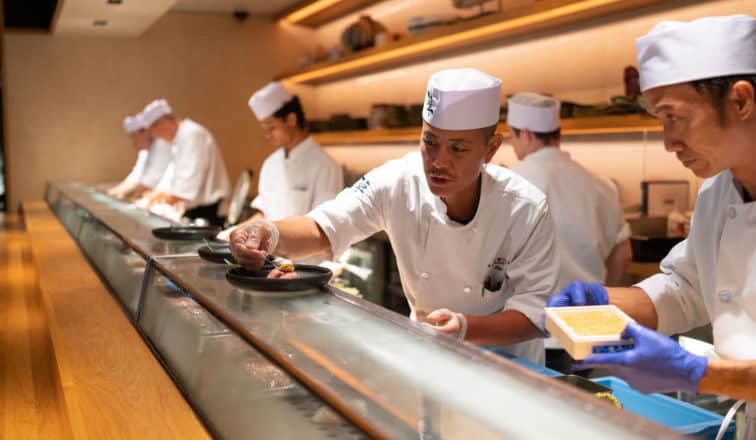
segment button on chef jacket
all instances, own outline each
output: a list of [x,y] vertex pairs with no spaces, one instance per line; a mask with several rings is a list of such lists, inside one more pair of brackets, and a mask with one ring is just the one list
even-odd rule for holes
[[[698,195],[688,238],[674,247],[661,263],[661,273],[636,284],[647,293],[655,305],[658,317],[658,331],[667,334],[677,334],[708,323],[712,325],[715,350],[722,358],[740,360],[756,360],[756,202],[744,203],[743,195],[729,170],[705,181]],[[751,416],[751,432],[756,433],[756,405],[752,402],[748,405]]]
[[230,192],[230,183],[222,156],[213,137],[209,131],[195,122],[185,118],[179,124],[178,130],[172,143],[172,162],[158,184],[158,190],[181,198],[188,201],[185,205],[186,210],[199,206],[210,205],[229,196]]
[[[401,159],[391,161],[369,172],[353,186],[309,213],[329,238],[333,255],[338,255],[350,245],[381,230],[386,231],[394,249],[404,291],[412,310],[412,317],[421,316],[439,308],[445,308],[468,315],[487,315],[510,309],[521,312],[535,325],[540,327],[546,299],[555,289],[559,264],[555,244],[554,232],[545,197],[537,188],[510,171],[493,165],[486,166],[482,176],[480,201],[475,216],[468,224],[462,225],[448,218],[444,202],[428,188],[419,152],[410,154]],[[537,339],[501,348],[509,353],[542,364],[544,355],[542,339]]]
[[322,203],[335,197],[344,188],[342,168],[327,155],[312,137],[309,136],[289,151],[288,157],[286,157],[284,148],[279,148],[265,160],[261,168],[257,196],[250,206],[263,212],[266,217],[273,221],[292,216],[303,215]]
[[593,175],[570,157],[569,153],[554,147],[546,147],[528,155],[519,163],[511,169],[534,184],[546,194],[556,231],[561,267],[558,289],[562,289],[575,280],[597,283],[605,283],[607,273],[605,262],[614,247],[629,238],[631,234],[629,226],[624,219],[617,193],[608,183]]
[[148,149],[139,149],[137,161],[129,175],[126,177],[126,181],[140,184],[150,188],[156,187],[164,173],[172,161],[172,149],[170,145],[156,138]]

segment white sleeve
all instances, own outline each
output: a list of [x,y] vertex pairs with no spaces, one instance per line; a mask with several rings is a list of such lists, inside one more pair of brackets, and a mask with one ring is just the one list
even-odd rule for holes
[[266,208],[267,204],[266,199],[266,194],[270,191],[268,179],[268,162],[267,159],[263,163],[260,169],[258,183],[257,194],[250,204],[250,207],[259,210],[266,216]]
[[171,194],[185,200],[192,202],[197,201],[201,191],[207,179],[210,161],[211,146],[209,140],[204,133],[197,131],[187,140],[178,146],[176,156],[174,160],[174,169],[173,182],[171,186]]
[[134,183],[139,183],[142,179],[148,159],[149,152],[143,149],[138,152],[138,156],[135,164],[131,171],[124,180],[125,182]]
[[695,256],[687,239],[676,245],[663,260],[660,267],[662,272],[635,285],[646,292],[655,306],[658,318],[658,331],[668,335],[677,334],[708,323],[709,319],[702,296]]
[[331,246],[332,256],[335,258],[342,254],[350,245],[363,239],[385,228],[388,200],[391,196],[389,192],[392,184],[389,176],[390,170],[385,165],[371,171],[364,176],[351,187],[343,190],[333,199],[322,204],[306,215],[311,218],[317,223],[327,236]]
[[340,164],[330,161],[325,164],[325,169],[318,174],[313,191],[313,198],[311,210],[325,202],[334,198],[344,189],[343,176],[343,171]]
[[[506,249],[503,252],[507,262],[507,274],[506,293],[512,293],[506,304],[504,310],[514,309],[523,314],[537,327],[542,329],[544,308],[549,295],[554,293],[558,280],[560,264],[558,251],[556,246],[555,231],[546,200],[545,200],[520,220],[526,227],[513,229],[513,236],[503,244]],[[515,233],[519,229],[523,233]]]

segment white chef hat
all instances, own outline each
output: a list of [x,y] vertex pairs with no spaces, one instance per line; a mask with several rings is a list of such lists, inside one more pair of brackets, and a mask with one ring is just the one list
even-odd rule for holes
[[138,113],[133,116],[126,116],[123,122],[123,127],[125,131],[129,134],[136,132],[145,128],[147,128],[142,117],[141,113]]
[[168,102],[164,99],[156,99],[148,104],[141,113],[145,126],[148,127],[155,123],[159,119],[164,116],[172,114],[172,110]]
[[660,23],[646,35],[636,40],[637,57],[639,65],[641,90],[645,91],[652,88],[710,78],[733,75],[756,73],[756,19],[745,14],[719,17],[708,17],[689,22],[665,21]]
[[284,104],[292,99],[292,96],[280,82],[271,82],[253,94],[247,103],[254,113],[257,119],[261,121],[267,118],[280,109]]
[[424,121],[436,128],[448,130],[468,130],[489,127],[497,124],[499,120],[501,80],[476,69],[468,68],[442,70],[435,73],[429,78],[422,115]]
[[553,98],[534,93],[526,92],[522,92],[514,95],[508,99],[507,123],[511,128],[524,129],[539,133],[547,133],[552,132],[560,128],[560,102]]

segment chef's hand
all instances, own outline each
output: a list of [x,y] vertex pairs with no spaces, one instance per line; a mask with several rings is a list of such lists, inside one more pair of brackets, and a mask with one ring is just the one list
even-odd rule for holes
[[276,226],[271,222],[262,218],[258,218],[237,228],[231,232],[230,239],[230,250],[236,261],[246,269],[252,271],[256,271],[262,268],[265,262],[265,258],[275,250],[278,242],[279,232]]
[[677,391],[696,392],[707,367],[707,358],[695,355],[687,351],[672,339],[635,323],[629,323],[622,334],[622,339],[633,339],[635,347],[627,351],[595,355],[574,364],[573,368],[606,368],[624,379],[634,388],[644,393]]
[[447,309],[438,309],[427,315],[426,320],[428,324],[432,325],[434,329],[442,333],[454,336],[463,341],[467,330],[467,320],[463,314],[453,312]]
[[606,305],[609,303],[607,290],[602,285],[593,283],[588,283],[580,281],[573,281],[570,285],[560,292],[549,297],[547,303],[547,307],[562,307],[573,306],[596,305]]

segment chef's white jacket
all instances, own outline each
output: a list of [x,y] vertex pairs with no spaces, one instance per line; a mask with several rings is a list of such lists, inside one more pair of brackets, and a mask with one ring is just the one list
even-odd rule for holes
[[[141,179],[144,173],[145,166],[149,155],[149,149],[139,149],[137,159],[131,171],[124,180],[125,182],[134,183],[141,183]],[[169,157],[170,155],[170,149],[169,151]]]
[[172,150],[171,146],[162,140],[156,139],[152,143],[148,149],[143,149],[139,150],[137,160],[132,170],[125,180],[129,182],[138,183],[147,187],[152,188],[156,187],[164,173],[172,161]]
[[[329,239],[333,255],[339,255],[350,245],[384,229],[388,235],[395,253],[403,287],[414,317],[443,307],[467,315],[487,315],[510,309],[521,312],[536,326],[541,327],[543,310],[548,295],[554,292],[559,266],[553,227],[545,197],[537,188],[510,171],[494,165],[486,166],[482,174],[481,193],[477,213],[469,223],[463,225],[453,221],[447,216],[445,203],[430,191],[424,173],[420,153],[411,153],[403,158],[391,161],[369,172],[353,186],[341,192],[335,199],[325,203],[307,214],[317,222]],[[544,355],[542,339],[538,339],[506,347],[504,351],[542,364]]]
[[257,196],[250,206],[263,212],[266,218],[275,221],[287,217],[305,214],[324,202],[333,198],[344,188],[342,167],[327,155],[312,137],[308,137],[292,149],[286,158],[285,149],[279,148],[264,161],[260,173]]
[[181,198],[188,201],[185,205],[186,210],[199,206],[210,205],[230,195],[230,183],[222,156],[213,137],[209,131],[190,119],[184,119],[179,123],[179,127],[172,143],[172,161],[160,180],[157,187],[158,191],[164,192]]
[[[667,334],[677,334],[708,323],[712,324],[715,349],[720,356],[727,359],[756,360],[756,202],[745,203],[741,189],[728,170],[704,182],[699,192],[688,238],[674,247],[661,263],[661,273],[636,284],[647,293],[655,305],[658,317],[658,331]],[[750,411],[752,425],[756,407],[751,402]],[[751,425],[751,432],[756,434],[756,426]]]
[[629,226],[624,219],[617,192],[609,183],[592,174],[572,159],[568,153],[554,147],[546,147],[528,155],[519,163],[511,169],[534,184],[546,194],[557,234],[557,245],[560,251],[561,268],[558,289],[562,289],[575,280],[597,283],[605,283],[607,272],[605,262],[614,247],[629,238],[631,234]]

